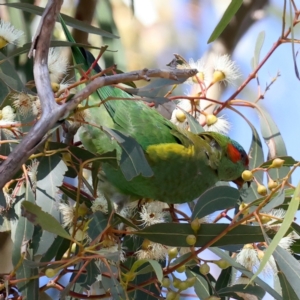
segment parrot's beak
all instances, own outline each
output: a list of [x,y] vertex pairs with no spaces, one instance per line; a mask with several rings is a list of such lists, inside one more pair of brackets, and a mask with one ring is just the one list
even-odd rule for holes
[[[242,178],[243,177],[240,177],[235,180],[232,181],[238,186],[238,189],[241,189],[243,186],[245,182]],[[251,183],[251,181],[247,181],[247,184],[248,188],[250,187]]]

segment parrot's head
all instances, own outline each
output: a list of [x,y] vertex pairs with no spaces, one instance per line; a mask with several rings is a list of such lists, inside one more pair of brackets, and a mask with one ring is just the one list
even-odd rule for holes
[[207,132],[207,134],[211,135],[211,140],[210,145],[221,153],[220,160],[217,166],[218,177],[220,181],[232,181],[237,184],[240,189],[244,183],[244,181],[241,176],[242,172],[249,169],[249,159],[247,154],[241,145],[237,142],[233,140],[228,137],[218,133],[212,132]]

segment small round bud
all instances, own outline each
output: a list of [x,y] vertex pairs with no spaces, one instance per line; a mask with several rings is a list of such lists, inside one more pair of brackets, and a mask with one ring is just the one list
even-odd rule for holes
[[189,287],[187,283],[184,281],[183,281],[179,283],[178,289],[181,291],[185,290]]
[[131,281],[133,281],[136,277],[136,273],[134,272],[129,271],[129,272],[124,275],[124,276],[128,282]]
[[171,280],[169,279],[170,278],[164,277],[161,283],[162,287],[168,288],[170,286],[171,282]]
[[249,214],[249,208],[246,208],[249,206],[247,204],[243,202],[244,203],[241,203],[239,207],[239,211],[242,211],[243,209],[243,214],[245,215]]
[[170,260],[171,260],[177,257],[178,253],[178,249],[175,247],[168,250],[169,261]]
[[195,277],[191,277],[186,279],[186,283],[188,284],[188,287],[191,287],[195,285],[197,278]]
[[89,210],[85,203],[84,202],[80,204],[77,211],[78,212],[78,216],[81,217],[85,216],[88,212]]
[[226,77],[224,73],[222,71],[216,70],[216,72],[215,70],[213,74],[213,78],[212,82],[215,83],[221,81],[223,81]]
[[142,242],[141,248],[144,250],[148,250],[148,248],[151,243],[151,241],[147,239],[144,239],[143,244]]
[[243,170],[242,176],[241,174],[243,180],[246,181],[251,181],[253,178],[253,173],[251,171],[247,170],[245,170],[244,172]]
[[267,188],[263,185],[259,184],[257,188],[257,193],[262,196],[265,196],[267,193]]
[[203,72],[199,72],[194,76],[192,77],[192,81],[197,84],[198,82],[197,77],[200,81],[204,81],[204,77],[205,77]]
[[218,119],[215,115],[211,114],[210,114],[206,116],[206,123],[209,127],[210,126],[216,123]]
[[186,269],[185,265],[183,265],[179,267],[175,270],[179,273],[182,273],[186,271]]
[[60,88],[60,84],[53,82],[51,82],[51,88],[54,93],[58,92]]
[[271,217],[265,216],[260,216],[261,223],[264,224],[265,224],[271,221],[273,219]]
[[195,245],[196,241],[196,236],[194,235],[188,235],[186,238],[186,240],[187,244],[191,246]]
[[48,278],[52,278],[53,277],[57,274],[57,270],[52,268],[47,268],[45,272],[45,274]]
[[229,262],[228,263],[225,259],[221,259],[217,261],[214,261],[215,264],[219,266],[220,267],[218,268],[225,269],[231,266]]
[[178,288],[179,284],[183,281],[179,280],[181,279],[175,278],[173,280],[173,286],[176,288]]
[[277,187],[278,186],[278,182],[277,181],[273,181],[271,178],[268,183],[268,189],[271,190]]
[[200,228],[201,225],[199,219],[198,218],[194,219],[191,223],[191,227],[194,232],[197,233]]
[[283,166],[284,162],[285,161],[279,158],[275,158],[272,162],[272,164],[268,167],[271,168],[279,168]]
[[76,251],[77,244],[75,243],[73,243],[71,247],[71,253],[75,253]]
[[210,271],[210,267],[207,263],[203,263],[205,264],[200,265],[199,270],[200,273],[204,275],[208,274]]
[[182,123],[183,122],[186,120],[186,116],[184,112],[182,110],[178,109],[177,109],[175,114],[177,121]]
[[167,292],[166,299],[167,300],[176,300],[176,295],[178,294],[174,291],[170,290]]

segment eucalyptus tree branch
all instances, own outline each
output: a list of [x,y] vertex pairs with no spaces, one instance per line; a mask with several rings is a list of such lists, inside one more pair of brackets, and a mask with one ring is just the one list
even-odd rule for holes
[[[44,40],[47,37],[50,41],[51,32],[44,32],[44,23],[41,27],[40,35],[37,36],[36,43],[36,48],[34,72],[38,93],[42,106],[42,117],[31,129],[21,142],[0,166],[0,188],[3,188],[6,182],[10,180],[13,176],[20,168],[21,166],[45,139],[47,132],[55,127],[60,126],[64,116],[68,116],[71,111],[82,101],[99,88],[104,86],[127,82],[131,81],[144,80],[148,81],[152,78],[163,78],[183,81],[195,75],[198,71],[195,69],[172,69],[168,70],[154,69],[146,69],[134,71],[126,73],[96,78],[80,91],[74,95],[72,99],[66,103],[61,105],[56,103],[51,88],[47,65],[47,57],[48,53],[44,48],[49,47],[49,43]],[[55,15],[55,10],[48,10],[48,14]],[[56,2],[52,1],[54,7]],[[55,22],[55,16],[52,20]],[[49,15],[47,19],[49,20]]]

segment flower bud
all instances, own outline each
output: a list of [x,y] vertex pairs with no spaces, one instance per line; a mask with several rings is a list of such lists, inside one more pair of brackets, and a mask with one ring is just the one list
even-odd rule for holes
[[246,181],[251,181],[253,178],[253,173],[251,171],[247,170],[245,170],[244,172],[243,170],[242,176],[241,174],[243,180]]
[[231,264],[227,261],[225,259],[221,259],[217,261],[215,261],[213,262],[221,268],[221,269],[225,269],[231,266]]
[[183,265],[179,267],[175,270],[179,273],[182,273],[186,271],[186,269],[185,265]]
[[182,110],[178,109],[177,109],[175,113],[175,114],[177,121],[182,123],[183,122],[186,120],[186,116],[184,112]]
[[275,158],[272,162],[272,164],[268,167],[271,168],[279,168],[283,166],[284,162],[285,161],[279,158]]
[[196,239],[197,239],[195,235],[188,235],[186,238],[186,240],[187,244],[191,246],[195,245],[196,241]]
[[194,232],[197,233],[200,228],[201,225],[200,222],[199,218],[195,218],[191,223],[191,227]]
[[277,181],[273,181],[270,177],[270,179],[268,183],[268,189],[271,190],[277,187],[278,186],[278,182]]
[[171,282],[171,280],[169,279],[170,278],[164,277],[161,283],[162,287],[168,288],[170,286]]
[[206,122],[207,126],[210,126],[214,124],[218,121],[218,119],[215,115],[211,114],[210,114],[206,116]]
[[47,268],[45,272],[45,274],[48,278],[52,278],[53,277],[57,274],[57,270],[52,268]]
[[171,260],[177,257],[178,253],[178,249],[175,247],[168,250],[169,261],[170,260]]
[[258,184],[257,191],[258,194],[262,196],[265,196],[267,193],[267,189],[264,185]]
[[204,275],[208,274],[210,271],[210,267],[207,263],[203,263],[205,264],[200,265],[199,270],[200,273]]

